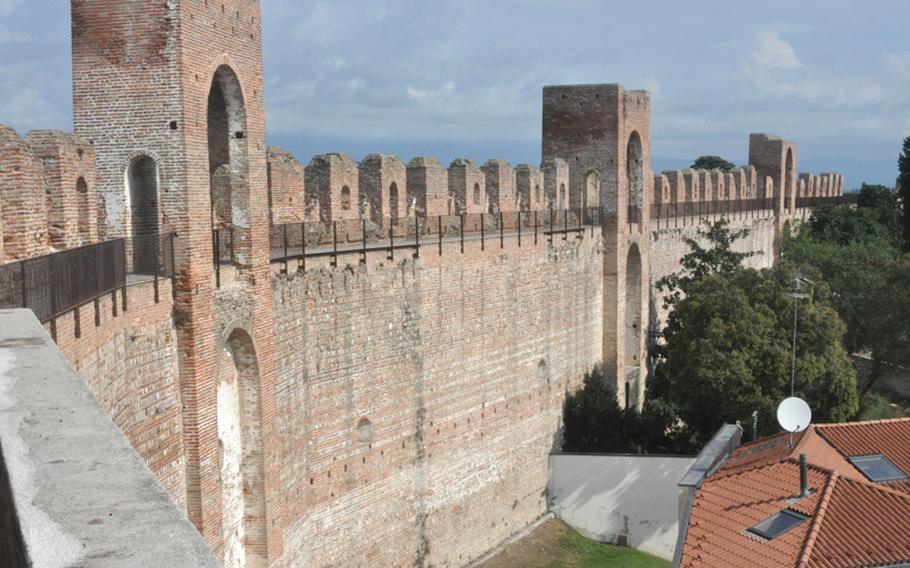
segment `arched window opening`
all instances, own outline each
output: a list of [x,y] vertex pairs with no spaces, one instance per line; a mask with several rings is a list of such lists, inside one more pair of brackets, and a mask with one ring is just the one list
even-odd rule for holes
[[80,238],[84,242],[88,242],[92,239],[91,220],[91,214],[93,205],[90,201],[88,186],[84,178],[79,176],[76,185],[77,230]]
[[538,380],[541,386],[549,386],[550,380],[547,364],[545,359],[541,359],[537,366],[537,374]]
[[358,192],[358,197],[359,203],[358,212],[361,219],[371,219],[373,214],[373,209],[372,204],[367,193],[365,192]]
[[216,71],[212,81],[208,97],[207,117],[210,184],[213,227],[231,227],[249,229],[248,154],[246,136],[246,113],[244,97],[238,77],[230,67],[223,65]]
[[625,380],[630,383],[632,392],[631,399],[633,404],[637,404],[636,390],[639,384],[641,363],[642,327],[642,265],[640,253],[637,245],[633,244],[628,252],[626,263],[625,310],[625,351],[624,362]]
[[535,201],[536,203],[540,203],[542,198],[542,194],[540,185],[535,185]]
[[586,175],[584,197],[585,201],[583,205],[586,208],[598,208],[600,205],[600,181],[599,174],[595,171],[591,171]]
[[262,554],[266,538],[263,459],[260,416],[259,370],[257,358],[251,337],[244,331],[236,329],[229,337],[222,349],[218,364],[217,411],[217,428],[220,451],[222,526],[224,547],[223,563],[226,568],[266,565]]
[[627,147],[627,185],[629,193],[629,203],[634,206],[641,207],[642,203],[643,185],[643,154],[640,136],[637,132],[633,132],[630,137]]
[[566,204],[566,188],[564,183],[560,185],[558,199],[558,209],[563,210],[561,209],[566,209],[567,205]]
[[390,186],[389,191],[389,216],[393,224],[398,222],[399,214],[399,197],[397,184],[393,182]]
[[356,431],[357,442],[364,445],[368,445],[372,443],[372,425],[370,420],[366,418],[361,418],[358,423]]
[[131,240],[133,272],[139,274],[154,274],[156,261],[159,231],[158,192],[158,171],[157,164],[150,156],[142,155],[132,160],[128,169],[127,178],[129,188]]
[[341,190],[340,201],[341,199],[341,209],[345,211],[350,211],[352,206],[351,199],[351,189],[347,186],[343,186]]
[[786,156],[785,169],[785,191],[784,196],[786,200],[785,203],[785,208],[790,209],[793,196],[794,186],[794,180],[793,169],[794,169],[792,148],[788,148]]
[[479,183],[475,183],[473,191],[473,202],[476,206],[481,204],[481,189]]

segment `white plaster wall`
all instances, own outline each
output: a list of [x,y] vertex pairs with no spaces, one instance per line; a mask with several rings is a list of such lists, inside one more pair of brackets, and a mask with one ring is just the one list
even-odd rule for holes
[[224,354],[227,372],[222,373],[222,379],[218,387],[218,396],[217,419],[219,440],[221,449],[222,509],[222,520],[224,544],[224,568],[241,568],[245,567],[244,540],[244,507],[241,468],[241,433],[239,421],[238,374],[230,353],[225,349]]
[[694,457],[552,454],[549,460],[548,498],[550,511],[566,523],[586,536],[603,542],[618,543],[624,535],[628,546],[667,559],[672,559],[678,531],[678,489],[677,484],[694,461]]

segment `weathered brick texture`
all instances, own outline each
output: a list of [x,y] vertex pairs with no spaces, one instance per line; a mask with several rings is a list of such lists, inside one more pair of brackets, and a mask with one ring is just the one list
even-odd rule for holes
[[[520,249],[514,237],[506,239],[505,248],[481,252],[479,242],[470,242],[463,256],[456,243],[446,244],[442,256],[426,252],[417,263],[408,260],[389,266],[380,256],[368,268],[317,269],[274,282],[282,455],[282,494],[288,505],[284,535],[286,559],[290,566],[366,565],[386,566],[465,565],[545,512],[546,455],[555,442],[563,397],[600,358],[601,262],[600,238],[596,233],[580,241],[556,239],[553,249],[542,238],[536,248],[526,240]],[[357,425],[369,420],[371,434],[362,437]]]

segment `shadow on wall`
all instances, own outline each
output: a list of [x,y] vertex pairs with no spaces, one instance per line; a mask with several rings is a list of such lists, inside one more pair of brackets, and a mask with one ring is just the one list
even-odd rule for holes
[[2,447],[0,445],[0,557],[3,561],[3,566],[10,568],[28,568],[30,564],[26,548],[24,543],[12,493],[10,482]]
[[550,511],[566,523],[586,536],[604,542],[632,547],[666,559],[672,559],[678,533],[678,483],[694,461],[693,457],[619,455],[552,454],[550,458],[548,491]]

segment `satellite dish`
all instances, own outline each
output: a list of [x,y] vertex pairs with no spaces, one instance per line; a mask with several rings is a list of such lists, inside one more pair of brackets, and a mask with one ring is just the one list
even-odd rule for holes
[[806,430],[810,424],[812,415],[809,405],[802,399],[795,397],[791,397],[781,402],[777,410],[777,418],[780,425],[785,431],[792,433],[797,433]]

